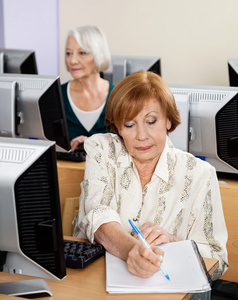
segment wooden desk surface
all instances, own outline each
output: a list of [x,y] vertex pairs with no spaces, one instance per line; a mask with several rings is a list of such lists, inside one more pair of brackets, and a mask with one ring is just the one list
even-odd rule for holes
[[58,159],[57,164],[59,168],[75,170],[75,169],[78,170],[83,170],[84,172],[85,166],[85,162],[75,162],[67,161],[59,160]]
[[66,198],[70,198],[79,197],[79,196],[81,192],[80,184],[83,180],[85,167],[85,162],[79,162],[62,161],[58,160],[57,162],[58,178],[59,184],[59,188],[61,207],[61,212],[63,212],[65,200]]
[[[110,299],[116,299],[131,300],[138,299],[148,300],[152,299],[163,300],[173,300],[190,299],[192,294],[179,293],[173,294],[160,294],[156,293],[152,294],[110,294],[106,292],[106,284],[105,280],[106,276],[105,269],[105,257],[103,256],[84,269],[71,269],[67,268],[67,277],[61,281],[46,279],[45,280],[48,284],[54,297],[44,297],[39,299],[46,300],[70,300],[91,299],[95,300]],[[0,282],[4,282],[21,280],[32,279],[33,277],[21,275],[11,275],[4,272],[0,272]],[[208,270],[211,274],[218,268],[218,261],[213,259],[205,258],[204,260]],[[24,298],[2,295],[0,295],[1,300],[18,300]],[[68,239],[75,239],[77,238],[64,237]]]
[[232,179],[219,178],[219,183],[224,215],[228,232],[228,240],[227,245],[228,257],[229,267],[225,274],[222,277],[222,279],[231,281],[238,282],[238,233],[237,229],[238,225],[238,180]]

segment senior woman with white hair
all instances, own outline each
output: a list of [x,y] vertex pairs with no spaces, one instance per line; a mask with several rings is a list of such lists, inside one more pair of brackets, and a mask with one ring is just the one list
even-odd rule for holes
[[93,25],[79,27],[69,32],[66,42],[66,51],[65,56],[66,66],[73,79],[61,85],[69,133],[71,144],[71,149],[82,148],[85,139],[93,134],[106,132],[105,119],[105,110],[107,101],[114,85],[108,81],[101,78],[100,73],[106,70],[110,66],[111,58],[107,41],[103,32],[97,27]]
[[[83,238],[87,238],[92,242],[96,241],[104,246],[106,250],[126,261],[130,272],[140,277],[149,277],[158,271],[163,258],[163,251],[158,246],[162,243],[169,243],[181,240],[195,240],[200,252],[203,257],[215,258],[219,260],[218,270],[213,274],[212,280],[219,278],[226,270],[228,266],[226,243],[227,235],[218,182],[215,169],[208,163],[174,147],[168,135],[180,124],[180,116],[172,93],[162,78],[151,72],[142,71],[128,76],[119,82],[114,88],[107,104],[105,121],[114,133],[96,134],[88,138],[85,142],[85,148],[87,155],[84,180],[81,185],[80,207],[78,216],[74,220],[74,235]],[[133,220],[151,246],[151,249],[146,248],[134,235],[128,220]]]

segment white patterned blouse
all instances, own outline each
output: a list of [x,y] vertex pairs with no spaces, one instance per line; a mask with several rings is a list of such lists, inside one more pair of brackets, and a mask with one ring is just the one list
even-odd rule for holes
[[114,221],[119,222],[128,233],[132,233],[128,219],[132,219],[138,227],[148,221],[154,222],[172,234],[184,240],[190,239],[196,242],[202,256],[214,258],[219,260],[219,267],[212,279],[217,279],[224,273],[228,266],[226,244],[228,236],[224,218],[218,182],[215,169],[210,164],[195,157],[191,154],[175,148],[168,136],[166,143],[151,180],[142,190],[140,179],[132,158],[127,151],[120,137],[114,134],[97,134],[90,137],[85,141],[85,148],[87,155],[84,180],[81,184],[80,206],[79,213],[73,222],[74,228],[74,236],[87,238],[93,243],[95,231],[104,223]]

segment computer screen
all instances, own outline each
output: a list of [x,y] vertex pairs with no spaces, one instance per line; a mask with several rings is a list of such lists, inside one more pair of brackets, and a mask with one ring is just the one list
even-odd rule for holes
[[103,72],[102,77],[107,80],[111,82],[115,85],[116,84],[122,79],[128,75],[142,70],[151,71],[161,76],[161,59],[158,57],[133,56],[132,56],[112,56],[111,59],[112,60],[111,65],[107,70]]
[[217,172],[224,173],[238,174],[238,88],[234,87],[206,86],[174,85],[168,85],[174,95],[187,95],[189,98],[189,152],[207,161],[216,168]]
[[56,142],[56,151],[66,151],[70,150],[70,143],[62,95],[59,76],[27,75],[29,74],[0,74],[0,136],[7,137],[13,137],[48,140]]
[[0,137],[0,201],[1,205],[0,214],[0,250],[6,252],[6,260],[3,266],[3,271],[13,274],[20,274],[53,279],[63,279],[66,275],[60,205],[55,147],[55,143],[47,141],[23,139],[9,138]]
[[169,133],[169,136],[174,146],[177,148],[187,152],[189,151],[189,102],[189,98],[187,94],[175,94],[174,96],[177,108],[178,108],[180,114],[181,122],[181,123],[173,132]]
[[27,74],[38,74],[36,59],[35,55],[35,51],[31,50],[19,49],[10,49],[0,48],[0,74],[2,73],[6,73]]
[[237,86],[238,88],[238,59],[228,59],[228,66],[229,82],[230,86]]

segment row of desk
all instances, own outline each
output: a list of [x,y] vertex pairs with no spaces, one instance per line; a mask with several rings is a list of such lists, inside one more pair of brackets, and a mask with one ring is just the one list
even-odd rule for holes
[[[159,294],[155,293],[151,294],[110,294],[106,292],[106,282],[105,261],[105,257],[103,256],[84,269],[71,269],[67,268],[67,276],[62,281],[47,279],[45,279],[53,295],[52,297],[43,297],[38,299],[45,300],[84,300],[88,299],[97,300],[105,300],[109,299],[117,300],[121,299],[126,300],[142,299],[151,300],[182,300],[189,299],[194,295],[183,293],[173,293]],[[21,275],[11,275],[4,272],[0,272],[0,282],[5,282],[22,280],[33,279],[33,277]],[[208,271],[211,274],[218,268],[218,261],[213,259],[205,259],[205,263]],[[0,300],[18,300],[24,298],[2,295],[0,293]],[[77,240],[77,238],[69,237],[65,237],[65,239],[70,239]]]
[[[106,293],[105,257],[101,257],[91,265],[84,269],[67,269],[67,277],[61,281],[46,279],[47,282],[54,296],[41,298],[42,300],[47,299],[58,300],[95,299],[99,300],[104,299],[135,299],[164,299],[173,300],[188,299],[192,298],[192,294],[177,293],[173,294],[120,294],[114,295]],[[229,234],[229,238],[227,248],[228,248],[230,268],[225,274],[222,279],[238,282],[238,235],[237,230],[238,216],[238,183],[234,180],[228,180],[220,179],[220,187],[225,217]],[[61,208],[63,212],[65,199],[69,197],[78,197],[80,194],[80,183],[83,179],[84,173],[85,163],[78,163],[62,161],[58,161],[58,168],[59,186],[61,202]],[[13,275],[4,272],[0,272],[0,282],[17,281],[19,280],[32,279],[32,277],[17,274]],[[205,258],[205,262],[210,275],[218,268],[218,261],[216,260]],[[0,300],[19,299],[19,297],[0,295]],[[67,239],[78,239],[71,237],[67,237]]]

